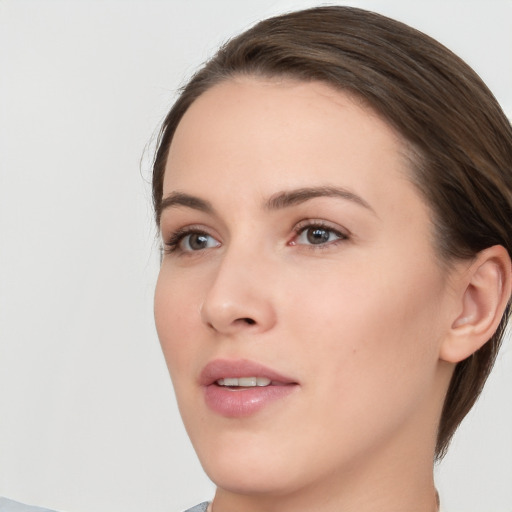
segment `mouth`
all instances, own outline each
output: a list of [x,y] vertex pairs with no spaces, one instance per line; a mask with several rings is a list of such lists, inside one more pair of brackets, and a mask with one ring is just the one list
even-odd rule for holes
[[227,377],[216,380],[213,384],[218,386],[227,388],[231,390],[241,390],[253,388],[262,388],[272,386],[288,386],[298,384],[295,382],[286,382],[269,379],[271,378],[258,376],[259,377]]
[[222,378],[218,380],[214,383],[219,386],[223,386],[231,388],[237,388],[264,387],[272,385],[272,381],[266,377],[242,377],[238,378],[234,377],[229,377],[227,378]]
[[212,411],[225,417],[246,417],[256,413],[277,400],[284,399],[299,387],[299,383],[294,379],[283,375],[270,368],[255,362],[247,360],[230,360],[218,359],[207,364],[201,373],[199,381],[204,391],[204,396],[206,404]]

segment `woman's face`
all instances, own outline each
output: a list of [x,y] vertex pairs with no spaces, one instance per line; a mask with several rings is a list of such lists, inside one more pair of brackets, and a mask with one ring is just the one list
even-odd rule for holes
[[156,324],[185,425],[205,470],[220,487],[233,492],[281,493],[384,466],[420,453],[430,458],[446,380],[441,383],[438,349],[449,326],[451,295],[446,274],[436,261],[428,209],[408,179],[408,165],[399,137],[377,115],[346,95],[323,84],[246,78],[220,83],[196,100],[180,122],[170,149],[164,183],[161,231],[165,249],[155,297]]

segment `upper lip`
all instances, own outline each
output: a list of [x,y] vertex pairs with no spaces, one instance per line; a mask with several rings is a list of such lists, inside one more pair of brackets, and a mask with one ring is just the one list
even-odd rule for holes
[[272,369],[262,364],[252,361],[244,359],[231,360],[227,359],[217,359],[208,363],[201,371],[199,381],[201,385],[206,386],[213,384],[218,380],[224,378],[261,377],[265,377],[276,383],[283,384],[293,384],[298,383],[293,379],[283,375]]

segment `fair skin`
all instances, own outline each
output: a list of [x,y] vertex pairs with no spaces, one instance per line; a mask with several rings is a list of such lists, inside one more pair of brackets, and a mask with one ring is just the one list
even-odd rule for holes
[[[170,148],[164,183],[161,231],[164,244],[173,241],[164,254],[155,297],[156,324],[184,423],[205,470],[218,487],[213,504],[215,512],[303,512],[434,512],[437,508],[432,472],[436,430],[453,366],[471,348],[454,335],[454,329],[467,332],[472,312],[480,316],[474,288],[471,298],[463,297],[482,262],[460,262],[448,270],[440,262],[433,245],[429,209],[407,177],[410,170],[401,139],[384,121],[360,103],[324,84],[245,78],[217,84],[196,100],[181,120]],[[251,361],[286,376],[287,392],[254,409],[232,409],[226,396],[247,398],[247,389],[221,388],[214,406],[205,398],[204,367],[210,362],[219,360],[228,364]],[[497,273],[496,264],[485,267],[492,281]],[[219,384],[209,383],[210,391],[219,392]],[[498,260],[493,252],[484,262]]]

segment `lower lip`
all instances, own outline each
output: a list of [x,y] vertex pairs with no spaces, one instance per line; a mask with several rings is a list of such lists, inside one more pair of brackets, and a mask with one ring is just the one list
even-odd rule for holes
[[284,398],[294,391],[299,387],[295,384],[285,385],[271,385],[263,387],[257,387],[233,389],[212,384],[205,387],[205,400],[208,407],[215,412],[223,416],[235,418],[246,417],[255,413],[272,403],[276,401]]

